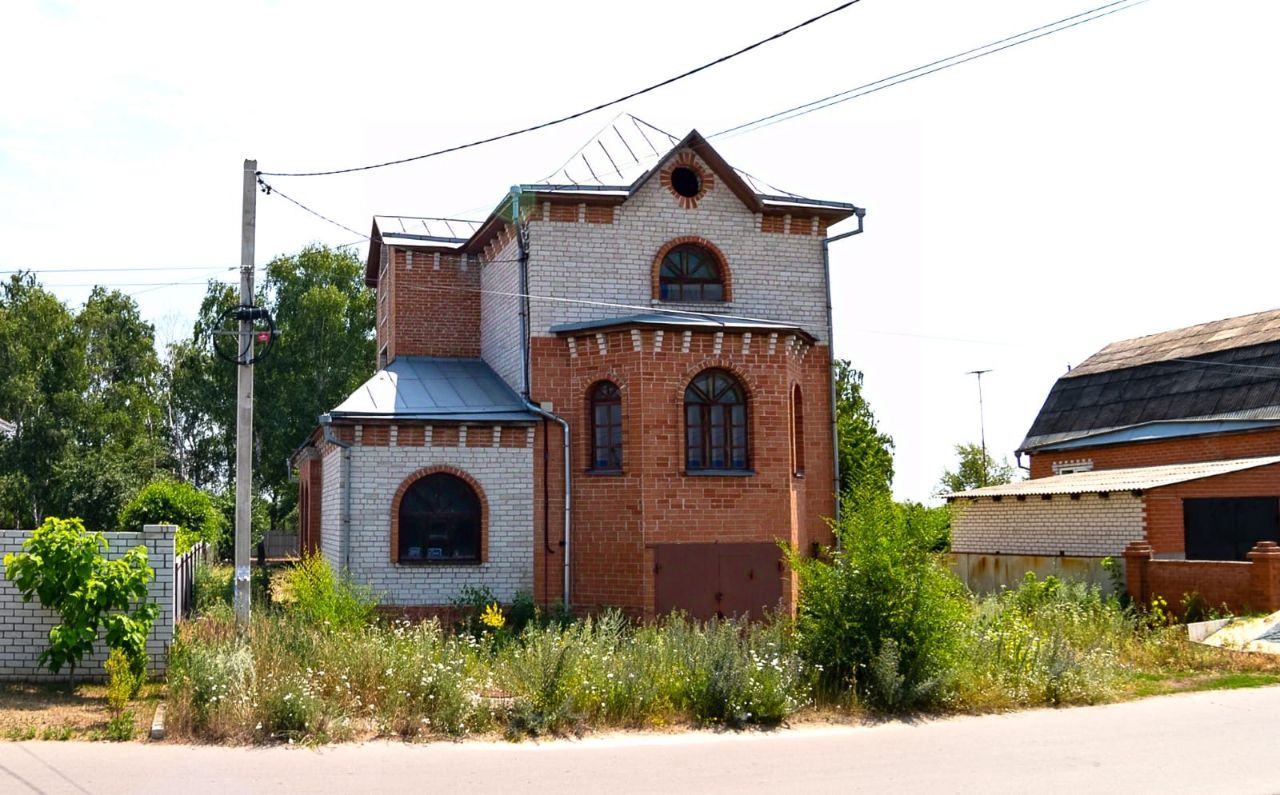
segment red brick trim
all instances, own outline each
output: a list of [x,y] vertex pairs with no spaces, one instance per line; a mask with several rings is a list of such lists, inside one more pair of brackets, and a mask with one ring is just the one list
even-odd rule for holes
[[392,500],[390,518],[390,557],[392,565],[400,565],[398,559],[398,527],[399,509],[404,495],[415,482],[431,474],[442,473],[450,474],[463,480],[475,491],[480,503],[480,563],[488,562],[489,516],[487,497],[480,483],[465,471],[449,465],[433,465],[415,471],[402,482]]
[[724,304],[733,301],[732,290],[732,275],[725,255],[715,244],[704,238],[697,236],[683,236],[672,239],[662,246],[656,255],[651,266],[651,295],[654,300],[661,300],[660,275],[663,259],[675,248],[682,245],[693,245],[704,249],[710,253],[716,261],[719,268],[724,289]]
[[[685,209],[691,209],[696,208],[701,199],[715,187],[715,178],[711,171],[705,167],[691,151],[685,149],[665,165],[659,173],[660,184],[670,192],[680,206]],[[694,197],[686,197],[677,192],[672,184],[671,177],[673,172],[679,168],[688,168],[698,175],[700,187],[699,191]]]
[[685,392],[692,380],[703,371],[709,369],[720,369],[731,373],[743,387],[749,404],[756,399],[759,388],[756,380],[737,364],[727,359],[720,357],[708,357],[687,368],[678,383],[675,395],[677,402],[683,404]]

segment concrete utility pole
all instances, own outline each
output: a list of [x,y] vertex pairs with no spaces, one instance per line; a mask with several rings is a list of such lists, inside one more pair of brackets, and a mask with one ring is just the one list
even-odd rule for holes
[[[247,629],[250,615],[250,559],[252,488],[253,367],[253,321],[242,314],[238,327],[236,462],[234,562],[234,608],[238,629]],[[254,275],[257,173],[256,160],[245,160],[243,166],[240,303],[242,307],[252,306],[254,299]]]
[[985,424],[981,380],[983,374],[991,372],[990,369],[970,371],[966,373],[977,376],[978,391],[980,414],[980,437],[982,456],[982,487],[987,486],[988,476],[988,460],[985,442]]

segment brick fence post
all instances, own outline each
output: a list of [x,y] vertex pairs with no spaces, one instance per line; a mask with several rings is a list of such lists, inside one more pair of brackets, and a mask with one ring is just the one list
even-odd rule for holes
[[1251,565],[1251,596],[1259,602],[1250,606],[1270,612],[1280,609],[1280,545],[1273,541],[1265,540],[1257,543],[1247,555]]
[[1126,587],[1131,598],[1139,605],[1146,605],[1150,598],[1148,576],[1148,565],[1154,554],[1153,546],[1144,541],[1131,542],[1124,550]]

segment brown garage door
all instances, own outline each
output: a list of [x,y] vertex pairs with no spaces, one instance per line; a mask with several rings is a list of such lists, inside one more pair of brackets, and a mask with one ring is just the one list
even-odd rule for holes
[[766,610],[776,609],[782,596],[782,567],[781,550],[773,543],[701,544],[655,544],[655,608],[659,615],[679,609],[698,619],[748,615],[759,618]]

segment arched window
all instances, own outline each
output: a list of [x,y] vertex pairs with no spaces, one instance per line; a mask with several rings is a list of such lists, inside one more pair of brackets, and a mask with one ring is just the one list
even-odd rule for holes
[[798,476],[804,474],[805,468],[804,439],[804,419],[802,393],[798,384],[793,387],[792,402],[792,453],[793,473]]
[[668,301],[709,302],[721,302],[725,300],[724,282],[716,258],[708,250],[696,245],[686,244],[677,246],[667,253],[662,262],[659,275],[660,299]]
[[481,502],[475,490],[463,479],[445,472],[435,472],[412,483],[401,499],[398,516],[398,538],[397,561],[403,564],[481,562]]
[[621,397],[618,387],[610,381],[600,381],[592,388],[589,399],[590,405],[592,450],[591,469],[598,471],[620,471],[622,467],[622,410]]
[[691,471],[708,470],[744,470],[748,468],[747,445],[747,408],[745,392],[734,377],[724,370],[712,369],[701,372],[686,388],[684,399],[686,434],[686,468]]

